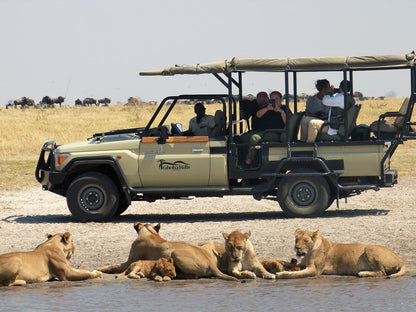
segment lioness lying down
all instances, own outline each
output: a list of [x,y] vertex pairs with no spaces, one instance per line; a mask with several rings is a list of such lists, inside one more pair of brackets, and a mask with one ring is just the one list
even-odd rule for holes
[[5,286],[20,285],[24,285],[27,283],[42,282],[54,279],[71,281],[91,279],[99,277],[102,277],[102,273],[98,271],[94,271],[78,270],[71,268],[68,262],[75,250],[70,233],[68,232],[62,234],[61,232],[54,235],[47,234],[48,240],[37,246],[33,251],[27,252],[13,252],[0,255],[0,284]]
[[275,275],[268,272],[258,260],[252,244],[249,239],[251,232],[244,234],[238,231],[234,231],[230,234],[222,233],[226,243],[219,243],[210,241],[201,243],[199,245],[204,248],[213,252],[217,257],[217,265],[220,270],[241,279],[248,278],[253,279],[257,276],[267,279],[274,279]]
[[120,273],[126,270],[131,263],[140,260],[156,260],[162,258],[173,259],[176,269],[178,277],[188,278],[211,277],[215,277],[226,280],[239,281],[235,278],[223,273],[217,268],[215,255],[198,246],[184,242],[167,241],[159,235],[160,223],[154,227],[149,224],[143,224],[137,221],[134,226],[138,236],[131,246],[130,252],[127,261],[123,263],[106,266],[98,269],[105,273]]
[[170,261],[165,258],[161,258],[157,260],[139,260],[130,264],[126,271],[123,272],[116,276],[116,278],[120,276],[126,275],[130,278],[139,279],[143,277],[148,277],[156,281],[168,281],[176,276],[176,272],[172,258]]
[[406,270],[405,264],[400,257],[388,248],[381,246],[358,244],[338,244],[330,241],[320,236],[319,230],[315,232],[305,231],[298,229],[295,232],[296,241],[295,249],[298,256],[304,256],[301,266],[306,268],[295,272],[289,272],[285,271],[276,274],[277,279],[299,278],[316,276],[321,274],[328,275],[355,275],[361,277],[369,277],[382,276],[397,277],[405,274]]

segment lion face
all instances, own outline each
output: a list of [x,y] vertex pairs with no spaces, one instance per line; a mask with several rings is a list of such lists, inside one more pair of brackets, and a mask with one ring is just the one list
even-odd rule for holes
[[295,232],[295,249],[297,256],[305,256],[307,252],[312,250],[314,246],[316,240],[319,236],[319,230],[315,232],[303,231],[299,229],[298,228]]
[[242,260],[244,255],[247,248],[247,241],[250,237],[250,233],[246,233],[244,234],[238,231],[235,231],[229,234],[223,233],[223,236],[225,240],[226,251],[230,257],[231,261],[236,262],[238,262]]
[[63,246],[63,251],[65,255],[67,260],[70,260],[75,251],[75,248],[72,240],[72,236],[70,232],[66,232],[64,233],[58,233],[54,235],[50,234],[47,234],[47,241],[36,248],[38,248],[44,245],[57,244],[61,243]]
[[173,278],[176,276],[176,272],[175,267],[173,263],[173,259],[170,260],[170,261],[165,258],[160,258],[157,262],[157,268],[162,276],[167,276],[171,278]]

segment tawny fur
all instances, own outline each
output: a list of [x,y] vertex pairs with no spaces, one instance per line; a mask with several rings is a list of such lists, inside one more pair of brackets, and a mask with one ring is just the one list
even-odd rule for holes
[[259,261],[252,245],[249,239],[252,233],[246,233],[244,234],[238,231],[234,231],[230,234],[222,233],[225,241],[224,243],[213,242],[211,241],[200,243],[199,245],[215,254],[217,258],[217,265],[220,270],[240,279],[253,279],[257,277],[261,277],[267,279],[274,279],[275,275],[267,271]]
[[261,262],[261,263],[265,269],[269,272],[274,274],[279,272],[286,271],[300,271],[301,269],[299,265],[297,263],[297,259],[293,258],[292,258],[290,262],[288,262],[281,260],[276,260],[266,259]]
[[353,275],[361,277],[373,277],[380,276],[397,277],[406,274],[406,266],[403,260],[395,253],[386,247],[373,245],[357,244],[338,244],[330,241],[320,236],[319,230],[312,232],[296,229],[295,234],[296,240],[295,249],[298,256],[304,256],[301,264],[302,270],[295,272],[281,272],[276,274],[276,277],[280,279],[311,277],[321,275]]
[[100,268],[99,270],[106,273],[120,273],[127,269],[131,263],[140,260],[155,260],[162,258],[173,259],[178,276],[184,278],[216,277],[224,280],[239,281],[235,278],[223,273],[216,267],[216,256],[201,247],[185,242],[168,241],[159,236],[160,224],[153,226],[149,224],[143,224],[137,221],[134,226],[138,236],[131,246],[129,255],[127,261],[123,263],[110,265]]
[[33,251],[25,252],[13,252],[0,255],[0,284],[5,286],[24,285],[28,283],[42,282],[54,279],[75,281],[76,280],[84,280],[102,277],[102,273],[98,271],[93,271],[79,270],[71,268],[68,262],[75,250],[71,235],[68,231],[64,233],[58,233],[54,235],[47,234],[48,240],[37,246]]
[[129,278],[138,279],[145,277],[158,281],[166,281],[170,280],[176,276],[176,272],[174,264],[172,258],[170,261],[165,258],[161,258],[157,260],[139,260],[130,264],[128,268],[123,272],[116,276],[116,278],[120,276],[127,275]]

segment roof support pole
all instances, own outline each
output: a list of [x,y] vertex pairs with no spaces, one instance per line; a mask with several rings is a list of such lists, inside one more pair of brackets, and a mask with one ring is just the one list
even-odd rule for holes
[[[238,98],[239,103],[239,107],[241,107],[240,104],[243,96],[242,89],[243,89],[242,82],[242,73],[240,72],[238,72],[238,80],[239,96],[239,100]],[[240,123],[240,133],[244,132],[243,131],[243,123]],[[238,117],[239,121],[241,119],[240,112],[238,112]]]
[[347,92],[347,82],[346,84],[347,78],[347,71],[345,70],[343,70],[343,77],[342,88],[344,92],[344,123],[345,141],[348,141],[348,132],[347,134],[348,128],[348,111],[346,108],[347,99],[345,95]]
[[294,112],[297,112],[297,104],[298,100],[297,93],[297,72],[293,72],[293,87],[294,103]]
[[285,104],[288,108],[289,106],[289,102],[290,98],[289,95],[289,75],[288,71],[285,71],[285,101],[286,103]]

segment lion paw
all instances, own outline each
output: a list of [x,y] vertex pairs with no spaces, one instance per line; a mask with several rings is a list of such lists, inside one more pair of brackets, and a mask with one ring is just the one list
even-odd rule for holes
[[164,276],[163,279],[163,281],[169,281],[172,279],[168,276]]
[[268,274],[264,274],[263,273],[262,278],[267,279],[276,279],[276,275],[275,274],[267,273]]
[[241,271],[241,275],[243,278],[252,279],[256,279],[256,274],[254,272],[248,271],[243,271],[242,273]]
[[101,271],[93,270],[92,272],[95,278],[103,278],[103,273]]

